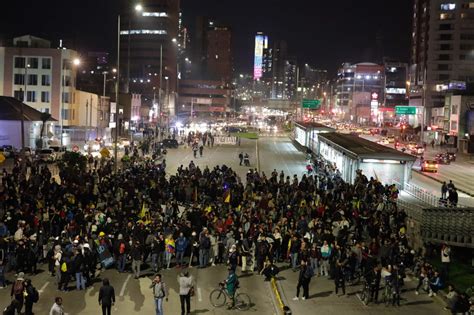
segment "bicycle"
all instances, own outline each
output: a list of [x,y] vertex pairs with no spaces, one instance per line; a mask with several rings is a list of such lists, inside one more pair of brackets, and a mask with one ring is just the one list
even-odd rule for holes
[[371,298],[371,287],[369,282],[365,280],[363,282],[363,287],[360,297],[361,300],[364,305],[368,305],[369,302]]
[[393,297],[393,291],[392,287],[390,283],[386,283],[383,290],[382,295],[382,302],[387,306],[389,306],[392,301]]
[[[214,289],[210,294],[210,300],[211,304],[215,307],[221,307],[226,305],[227,299],[232,300],[232,298],[227,292],[225,288],[224,283],[221,282],[218,289]],[[238,310],[242,311],[249,310],[251,302],[250,298],[247,294],[243,293],[237,293],[237,290],[234,295],[235,303],[234,308],[238,309]]]

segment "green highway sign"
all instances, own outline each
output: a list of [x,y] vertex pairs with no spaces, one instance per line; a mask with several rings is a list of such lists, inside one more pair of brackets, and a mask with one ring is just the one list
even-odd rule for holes
[[417,108],[413,106],[397,106],[396,105],[395,110],[396,115],[416,115],[416,110]]
[[315,109],[319,109],[321,105],[321,101],[320,100],[304,99],[303,98],[301,105],[302,103],[302,108]]

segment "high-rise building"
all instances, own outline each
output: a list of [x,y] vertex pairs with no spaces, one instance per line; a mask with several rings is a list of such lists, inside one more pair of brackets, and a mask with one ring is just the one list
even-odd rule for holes
[[276,99],[281,99],[285,98],[285,83],[284,85],[285,77],[285,72],[286,60],[288,59],[287,52],[287,45],[286,41],[282,40],[276,40],[273,45],[272,55],[273,57],[272,71],[273,71],[272,77],[271,98]]
[[300,86],[303,98],[314,99],[322,99],[324,96],[324,91],[326,90],[327,80],[327,70],[319,69],[311,67],[309,64],[305,64],[302,68],[300,74],[300,79],[299,88]]
[[408,104],[407,82],[408,78],[408,64],[401,62],[385,59],[384,58],[385,90],[385,94],[384,107],[391,111],[396,106],[407,106]]
[[298,80],[298,66],[296,57],[290,57],[285,60],[284,71],[284,90],[283,99],[287,99],[292,100],[296,99],[297,94]]
[[207,31],[207,67],[209,78],[216,80],[223,80],[226,84],[230,84],[233,74],[232,45],[232,33],[230,27],[226,26],[216,26]]
[[[121,12],[120,75],[122,90],[127,93],[138,93],[144,95],[146,100],[151,100],[154,92],[161,88],[163,100],[168,100],[162,110],[168,112],[171,116],[175,116],[175,98],[177,90],[178,75],[177,70],[177,57],[180,44],[178,39],[180,4],[180,0],[145,0],[140,2],[142,7],[140,11],[135,10],[130,1],[122,0]],[[160,79],[160,69],[163,73]]]
[[444,112],[443,108],[445,101],[444,95],[446,87],[459,81],[470,82],[474,81],[474,41],[474,29],[472,25],[474,18],[474,2],[462,0],[414,0],[410,78],[410,91],[409,102],[410,106],[424,106],[425,122],[431,125],[444,126]]
[[355,64],[344,63],[338,72],[338,77],[336,85],[336,101],[335,108],[345,119],[361,123],[365,123],[370,121],[375,122],[378,120],[378,108],[383,104],[384,94],[384,66],[372,63],[367,62]]
[[258,32],[255,37],[254,58],[254,80],[258,80],[262,78],[263,72],[263,55],[264,49],[268,49],[268,36],[264,35],[262,32]]

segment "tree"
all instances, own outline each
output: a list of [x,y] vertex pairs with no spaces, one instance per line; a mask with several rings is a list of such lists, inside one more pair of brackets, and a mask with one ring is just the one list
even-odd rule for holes
[[43,146],[43,135],[45,127],[46,122],[51,118],[51,114],[44,112],[42,112],[40,116],[40,118],[42,122],[40,133],[40,137],[36,142],[37,149],[38,148],[42,148]]

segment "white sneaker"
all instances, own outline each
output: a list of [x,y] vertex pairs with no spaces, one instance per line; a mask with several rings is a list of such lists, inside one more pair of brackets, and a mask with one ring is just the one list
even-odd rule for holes
[[306,300],[306,298],[304,297],[302,297],[302,300]]
[[434,291],[433,296],[437,296],[437,292],[436,294]]
[[417,291],[414,292],[416,293],[414,294],[419,295],[419,292]]
[[300,299],[298,297],[294,297],[293,300],[296,301]]
[[427,295],[430,297],[434,296],[433,295],[433,293],[431,292]]

